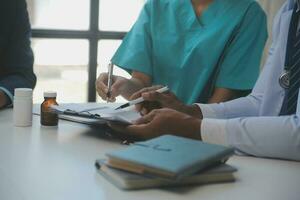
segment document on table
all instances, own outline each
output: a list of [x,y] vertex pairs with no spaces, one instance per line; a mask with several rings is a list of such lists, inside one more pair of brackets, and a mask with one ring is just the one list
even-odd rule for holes
[[58,106],[52,106],[52,107],[58,114],[63,115],[73,114],[77,115],[74,117],[79,117],[84,116],[88,118],[89,118],[89,115],[93,120],[97,121],[108,122],[108,121],[119,122],[129,124],[141,117],[140,113],[137,112],[134,108],[135,107],[129,107],[125,109],[116,110],[114,109],[120,105],[117,104],[62,104]]
[[[59,118],[65,120],[84,124],[93,125],[105,125],[109,121],[115,121],[122,122],[127,124],[131,124],[135,120],[141,117],[139,113],[135,111],[133,107],[115,111],[114,109],[120,106],[122,104],[112,103],[108,103],[110,104],[104,103],[67,103],[65,104],[61,104],[54,109],[59,113]],[[73,111],[77,113],[89,113],[93,115],[97,114],[102,117],[98,118],[90,118],[77,116],[65,115],[62,113],[67,110]],[[36,103],[33,107],[33,114],[40,115],[40,105]]]

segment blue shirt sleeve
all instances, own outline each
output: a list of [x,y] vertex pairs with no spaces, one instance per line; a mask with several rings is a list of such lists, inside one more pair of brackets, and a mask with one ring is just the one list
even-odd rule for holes
[[264,12],[259,5],[254,1],[246,13],[239,27],[236,31],[226,49],[224,55],[223,59],[220,64],[220,70],[216,82],[216,87],[226,88],[240,90],[247,90],[252,89],[256,81],[259,74],[259,69],[262,55],[266,40],[268,36],[267,29],[267,25],[266,16]]
[[151,22],[150,16],[151,8],[151,0],[148,0],[144,6],[136,22],[130,31],[126,36],[115,54],[112,59],[112,63],[130,72],[134,70],[134,71],[138,71],[146,74],[152,76],[152,41],[150,32]]
[[7,41],[9,41],[5,50],[1,58],[1,69],[3,73],[0,78],[0,87],[10,99],[12,102],[12,97],[14,93],[14,88],[34,88],[36,81],[36,77],[33,71],[33,53],[30,44],[31,31],[27,9],[25,0],[15,0],[17,1],[8,2],[15,6],[9,7],[13,9],[7,11],[7,16],[11,16],[11,19],[7,19],[9,22],[13,21],[12,25],[13,25],[10,29],[11,31],[8,35]]

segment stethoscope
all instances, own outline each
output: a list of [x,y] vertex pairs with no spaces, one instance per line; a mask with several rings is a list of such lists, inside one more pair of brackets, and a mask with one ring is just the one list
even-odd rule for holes
[[286,54],[284,71],[282,75],[280,76],[279,81],[280,86],[285,89],[289,89],[290,84],[291,70],[290,70],[292,66],[292,59],[295,48],[293,48],[293,46],[295,43],[296,35],[298,28],[299,17],[300,13],[295,14],[295,12],[299,12],[297,6],[295,6],[292,17],[289,31],[289,35],[287,45]]

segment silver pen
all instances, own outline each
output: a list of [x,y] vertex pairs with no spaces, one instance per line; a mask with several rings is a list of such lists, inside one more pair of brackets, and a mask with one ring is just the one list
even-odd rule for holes
[[114,65],[111,61],[108,66],[108,81],[107,85],[108,89],[107,94],[107,102],[108,104],[110,97],[111,99],[111,89],[112,85],[113,71],[113,69]]

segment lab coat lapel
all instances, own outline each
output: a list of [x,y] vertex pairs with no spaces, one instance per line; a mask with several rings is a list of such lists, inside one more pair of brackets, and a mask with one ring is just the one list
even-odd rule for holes
[[[290,22],[293,10],[289,10],[285,12],[281,15],[280,29],[279,32],[280,30],[280,35],[282,35],[284,39],[285,40],[286,40],[285,44],[287,44],[289,30],[289,26],[286,26],[286,24],[290,24]],[[287,45],[285,45],[281,48],[283,49],[280,54],[281,59],[284,60],[285,60],[286,56],[286,51]],[[282,66],[282,71],[284,70],[284,66]]]
[[273,59],[265,65],[267,74],[264,75],[268,77],[265,83],[269,89],[263,92],[266,94],[262,104],[260,115],[267,116],[274,116],[279,114],[281,109],[285,94],[285,90],[279,85],[279,78],[284,72],[284,67],[286,54],[287,42],[289,27],[292,12],[289,8],[284,11],[283,9],[282,13],[278,19],[277,18],[278,22],[275,22],[276,26],[274,27],[273,44],[274,52],[273,50],[272,55]]
[[[291,18],[293,11],[294,4],[294,0],[289,0],[287,7],[283,10],[281,15],[280,18],[280,28],[278,31],[280,32],[278,33],[283,39],[284,37],[285,42],[283,43],[284,45],[280,48],[282,48],[282,52],[281,50],[279,57],[280,55],[281,60],[284,60],[284,62],[286,57],[287,39],[288,41],[289,26]],[[284,70],[284,65],[282,67],[281,65],[282,74]],[[287,25],[288,23],[288,27]]]

